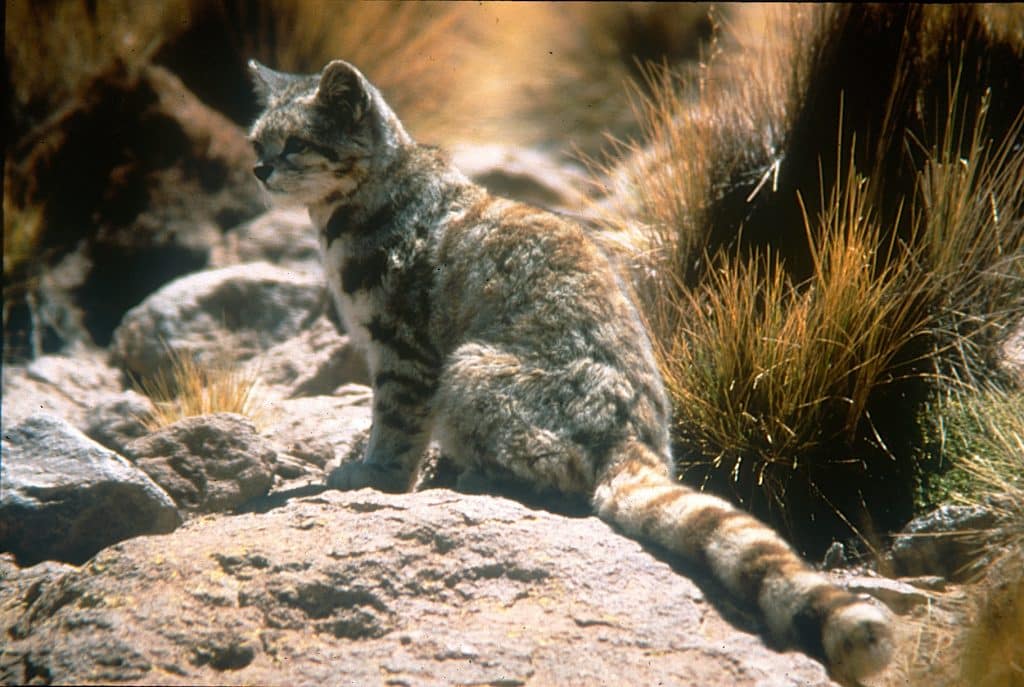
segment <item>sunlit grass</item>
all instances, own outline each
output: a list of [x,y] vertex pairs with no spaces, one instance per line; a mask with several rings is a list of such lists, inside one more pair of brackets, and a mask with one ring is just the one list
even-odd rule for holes
[[147,429],[155,431],[185,418],[223,412],[245,415],[259,426],[263,420],[259,395],[259,377],[257,368],[234,361],[225,351],[204,362],[199,362],[188,350],[169,350],[170,365],[149,377],[135,381],[134,387],[153,401],[154,411],[142,420]]
[[146,60],[167,34],[172,32],[184,8],[185,0],[163,0],[159,2],[136,2],[128,0],[37,2],[33,0],[9,0],[6,4],[5,53],[11,72],[12,102],[43,115],[59,107],[82,83],[115,58],[132,63]]
[[[770,250],[748,259],[722,258],[709,270],[699,289],[681,288],[682,300],[671,318],[677,326],[660,358],[669,390],[676,402],[677,435],[689,460],[682,466],[685,472],[721,472],[740,482],[741,474],[750,477],[784,513],[791,480],[813,480],[830,461],[841,464],[862,459],[853,450],[871,429],[870,404],[875,393],[900,375],[899,357],[913,340],[926,334],[928,321],[906,254],[896,256],[894,246],[885,244],[880,227],[870,208],[866,180],[850,171],[845,188],[835,191],[824,216],[806,219],[808,234],[822,237],[814,249],[814,272],[809,282],[794,284]],[[817,487],[826,494],[833,488],[825,482]]]
[[1024,150],[1020,149],[1024,109],[1001,141],[987,138],[986,119],[991,97],[990,91],[981,95],[979,109],[974,122],[963,122],[957,92],[953,92],[942,137],[928,152],[918,175],[917,193],[912,202],[919,234],[915,238],[922,248],[920,269],[928,274],[937,313],[936,330],[945,330],[947,342],[954,342],[956,357],[946,356],[954,374],[969,377],[992,370],[995,344],[1024,313]]
[[[939,394],[992,374],[998,341],[1024,314],[1024,154],[1019,116],[1008,128],[991,129],[992,95],[968,90],[958,75],[967,63],[940,64],[950,74],[945,108],[903,111],[934,92],[933,78],[918,75],[919,63],[907,57],[879,87],[875,104],[845,102],[841,89],[831,110],[825,93],[807,94],[804,89],[823,87],[850,59],[850,48],[830,45],[882,25],[886,9],[810,8],[737,12],[737,52],[716,51],[697,69],[649,69],[647,86],[634,94],[644,136],[619,148],[624,161],[606,171],[614,198],[607,224],[626,228],[626,256],[675,406],[680,471],[688,480],[730,488],[740,500],[760,500],[797,540],[827,537],[809,507],[818,500],[850,529],[870,539],[875,524],[895,528],[911,515],[920,405]],[[984,36],[964,13],[911,9],[905,18],[910,46],[942,30],[957,31],[976,48]],[[936,112],[937,124],[918,120],[923,111]],[[820,112],[834,112],[838,120],[813,121]]]

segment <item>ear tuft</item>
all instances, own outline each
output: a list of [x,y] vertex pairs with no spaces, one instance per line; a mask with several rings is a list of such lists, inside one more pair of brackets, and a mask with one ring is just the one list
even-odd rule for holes
[[273,96],[282,90],[297,77],[293,75],[275,71],[258,62],[254,59],[250,59],[248,63],[249,72],[257,95],[262,104],[266,105]]
[[361,73],[352,65],[341,60],[334,60],[323,69],[316,95],[317,100],[349,124],[358,123],[370,108],[371,100],[368,83]]

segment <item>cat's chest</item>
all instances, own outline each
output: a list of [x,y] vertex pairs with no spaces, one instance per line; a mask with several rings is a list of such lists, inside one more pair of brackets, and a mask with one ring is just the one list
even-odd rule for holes
[[372,340],[368,327],[382,312],[385,299],[383,294],[387,259],[386,253],[374,253],[368,254],[364,251],[356,251],[344,240],[335,240],[328,243],[321,237],[321,250],[326,278],[346,330],[354,343],[364,348],[370,348]]

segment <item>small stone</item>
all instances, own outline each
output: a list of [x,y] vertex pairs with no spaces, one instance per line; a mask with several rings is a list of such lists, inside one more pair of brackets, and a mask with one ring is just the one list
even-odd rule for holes
[[206,513],[230,510],[256,497],[265,495],[271,487],[276,464],[276,452],[257,432],[251,420],[229,412],[184,419],[130,443],[126,450],[129,457],[156,482],[166,490],[182,510],[189,513]]
[[851,592],[857,594],[867,594],[879,600],[899,615],[905,615],[915,608],[928,602],[929,596],[913,586],[900,581],[880,577],[854,576],[845,579],[844,586]]
[[970,564],[978,557],[980,547],[976,532],[986,530],[995,524],[997,515],[991,510],[981,506],[968,506],[946,505],[910,522],[894,540],[890,555],[895,573],[900,576],[938,575],[954,581],[969,573]]
[[830,570],[845,567],[847,562],[844,545],[837,541],[832,543],[825,553],[823,561],[823,569]]

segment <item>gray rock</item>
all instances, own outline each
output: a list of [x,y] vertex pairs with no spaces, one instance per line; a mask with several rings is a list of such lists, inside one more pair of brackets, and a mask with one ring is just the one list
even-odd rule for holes
[[38,414],[3,432],[3,460],[0,466],[0,548],[14,553],[20,561],[31,563],[46,559],[81,563],[111,544],[137,535],[171,532],[181,521],[168,495],[143,473],[125,459],[94,442],[62,419],[47,414]]
[[88,567],[55,575],[40,585],[29,600],[5,601],[9,592],[0,590],[7,671],[13,682],[41,673],[57,683],[124,681],[167,684],[548,685],[726,685],[738,687],[832,686],[822,666],[799,653],[768,650],[760,638],[727,623],[695,584],[595,518],[565,518],[495,497],[476,497],[438,490],[395,496],[364,490],[294,499],[266,513],[195,519],[165,538],[132,540],[102,553]]
[[261,432],[278,450],[291,456],[308,466],[303,474],[323,482],[325,471],[356,450],[371,424],[372,406],[372,392],[368,387],[352,384],[337,389],[333,395],[285,399],[274,402],[267,413],[269,419]]
[[258,435],[251,421],[240,415],[228,413],[186,418],[158,431],[131,442],[126,448],[126,455],[168,493],[183,511],[191,513],[205,513],[229,510],[268,492],[273,482],[276,454],[269,444]]
[[105,354],[90,348],[80,347],[69,355],[44,355],[25,366],[4,363],[3,368],[3,400],[2,413],[5,426],[16,424],[39,412],[46,412],[66,419],[76,426],[82,425],[89,408],[101,397],[121,391],[125,382],[122,372],[108,363]]
[[130,442],[149,433],[143,421],[153,410],[153,405],[149,398],[134,391],[130,390],[101,398],[87,411],[85,421],[85,433],[91,438],[110,449],[123,455]]
[[214,360],[226,354],[235,360],[246,360],[298,334],[314,321],[323,309],[324,290],[321,280],[304,272],[290,271],[264,263],[251,263],[195,273],[168,284],[127,313],[115,332],[111,349],[116,360],[131,372],[145,376],[167,367],[170,359],[168,350],[187,351],[200,360]]
[[822,564],[822,568],[826,570],[831,570],[847,566],[847,561],[845,547],[841,542],[834,541],[825,552]]
[[369,384],[369,377],[364,354],[351,343],[348,337],[341,335],[326,316],[321,316],[309,327],[295,337],[274,347],[252,362],[263,384],[282,387],[282,395],[290,397],[326,395],[345,384]]
[[456,166],[475,182],[487,188],[491,193],[553,210],[574,211],[586,206],[586,196],[582,190],[588,188],[590,183],[582,170],[555,162],[551,157],[539,151],[492,144],[483,145],[463,144],[452,147],[452,158]]
[[891,579],[875,575],[859,574],[846,571],[830,573],[833,582],[853,593],[870,595],[883,603],[896,614],[905,615],[928,602],[931,597],[919,588],[904,581]]
[[947,581],[944,577],[931,575],[929,576],[921,576],[901,578],[901,582],[926,591],[942,592],[946,590],[947,586]]
[[983,543],[977,536],[977,532],[989,529],[996,523],[997,518],[993,510],[980,506],[967,506],[945,505],[926,515],[912,520],[894,540],[890,555],[895,575],[902,576],[938,575],[951,580],[961,579],[970,572],[971,563],[977,559]]
[[261,261],[294,270],[306,271],[318,276],[323,274],[317,231],[312,225],[307,210],[298,208],[275,208],[246,223],[240,225],[225,233],[222,243],[211,254],[211,267],[221,267],[235,264]]

